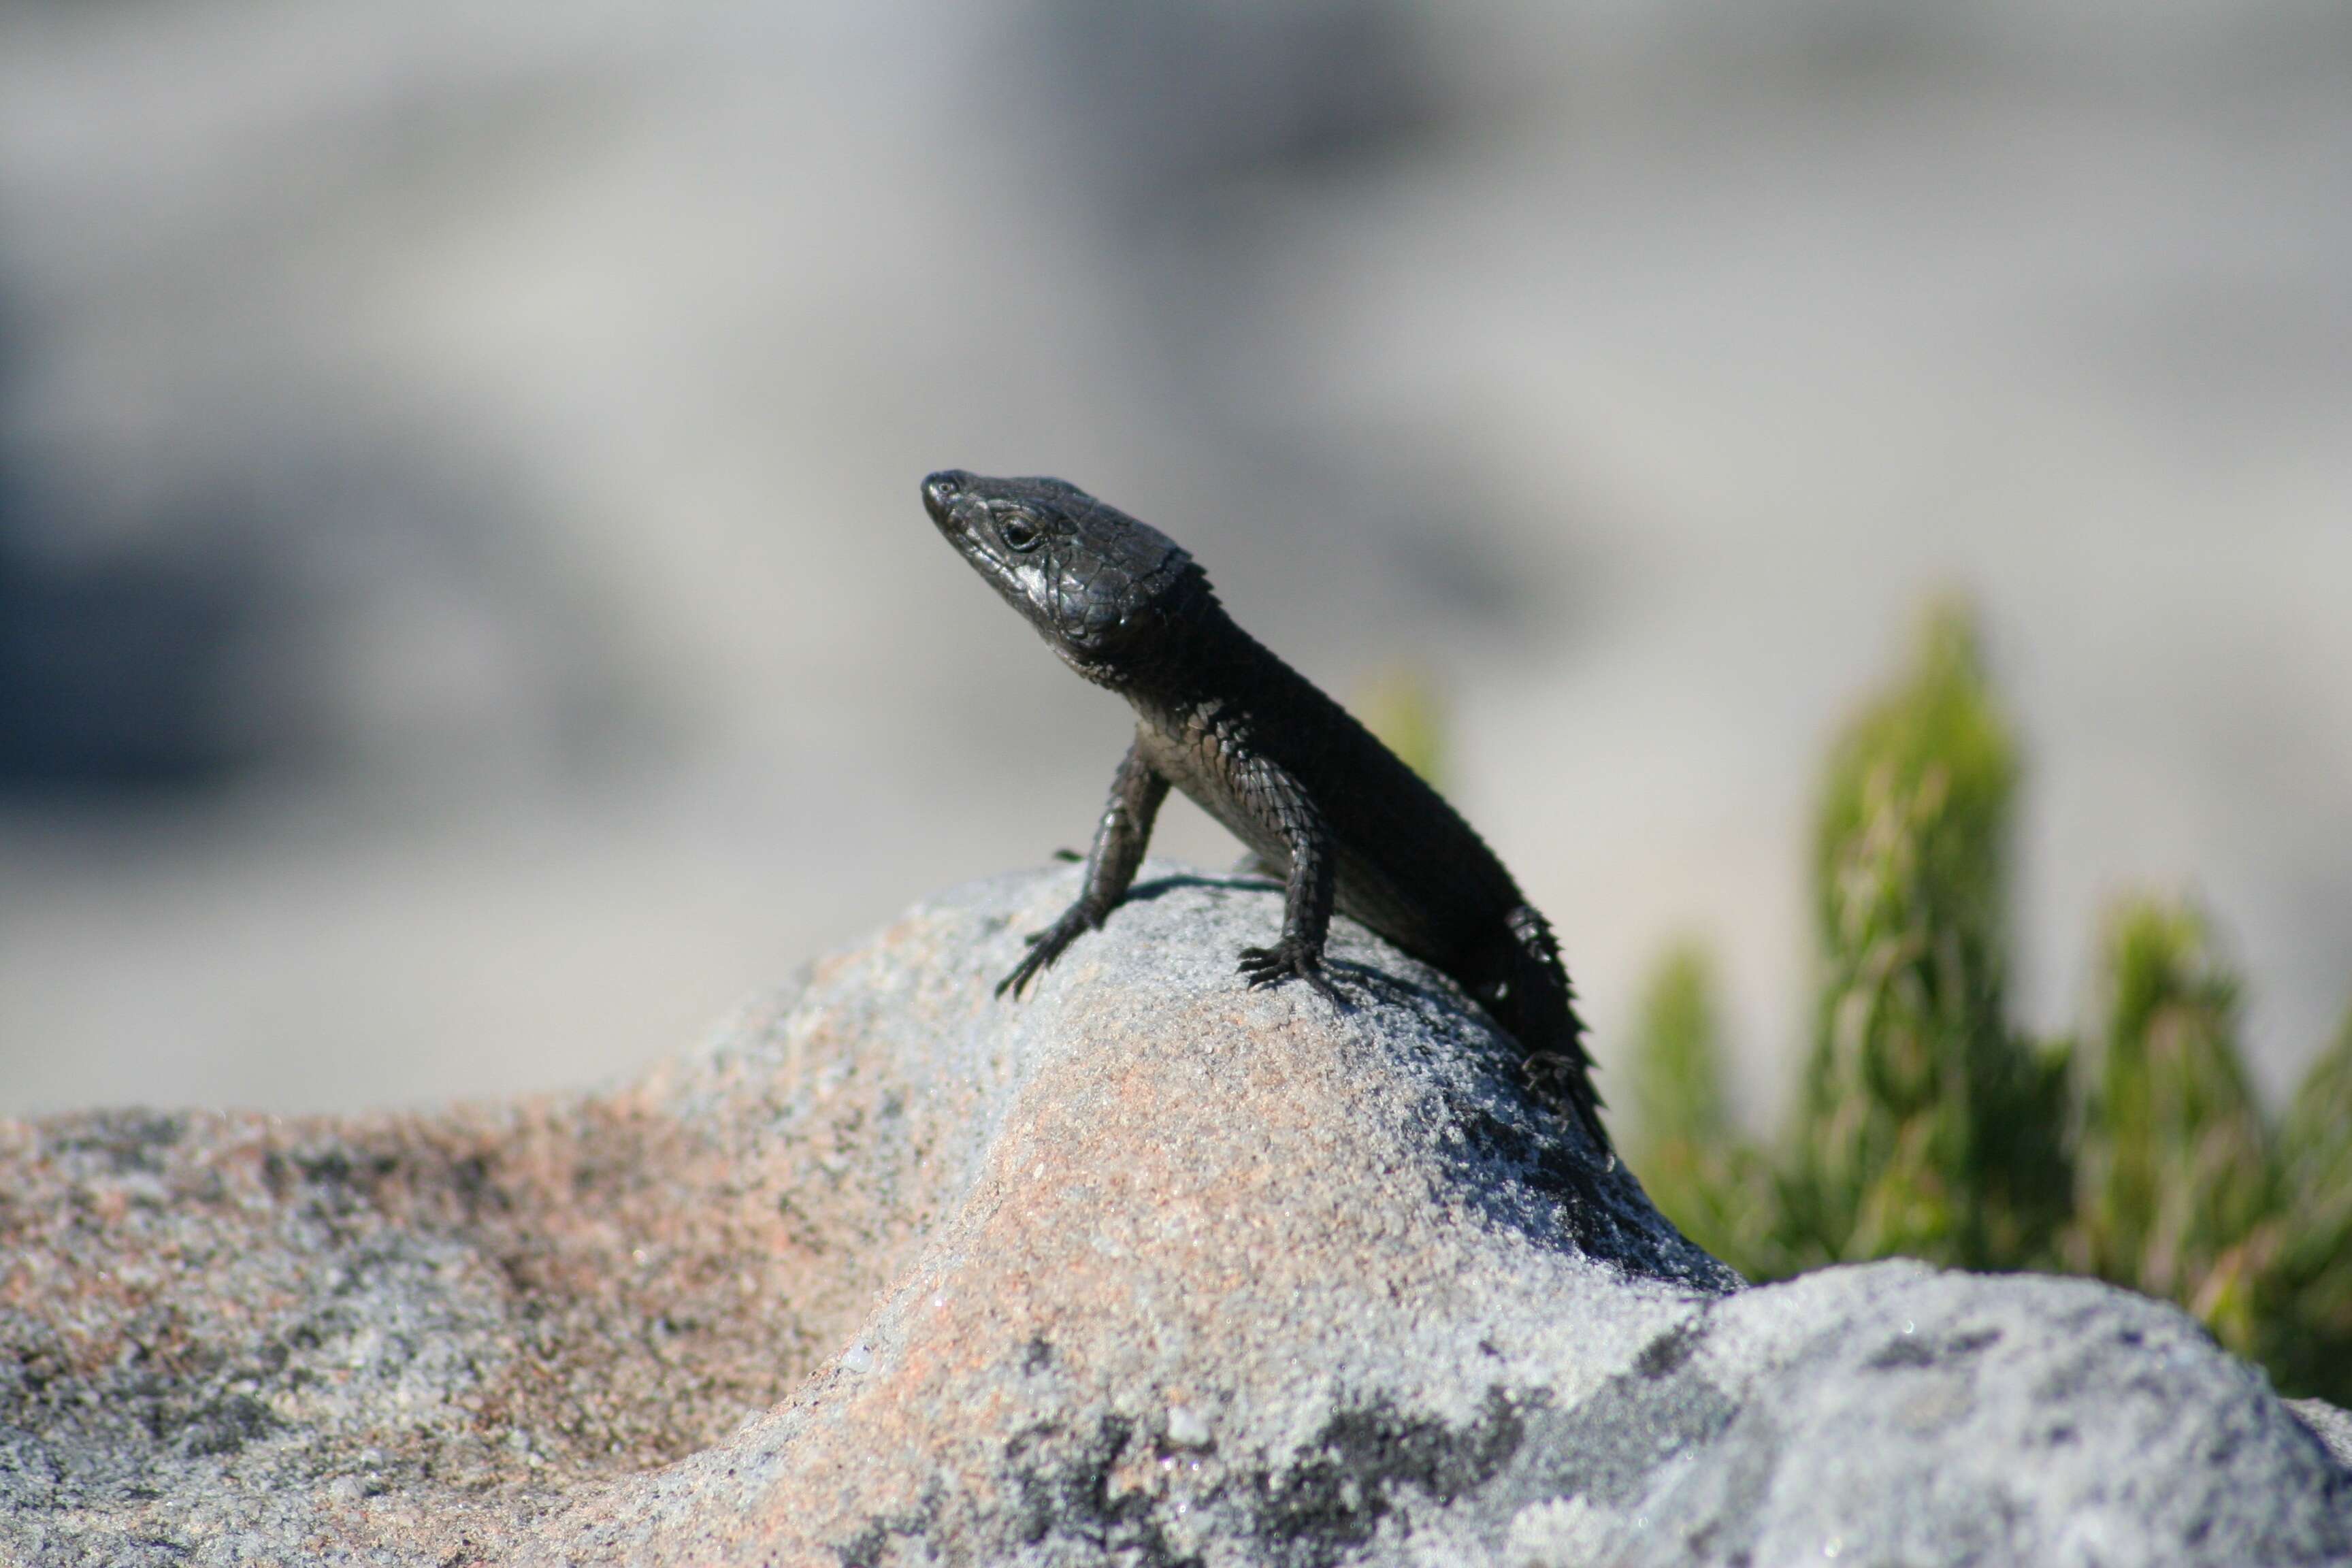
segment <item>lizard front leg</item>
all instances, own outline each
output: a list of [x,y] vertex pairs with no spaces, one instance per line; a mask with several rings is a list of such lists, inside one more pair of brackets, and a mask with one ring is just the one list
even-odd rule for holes
[[1108,800],[1088,854],[1081,896],[1050,926],[1025,938],[1031,950],[996,988],[998,997],[1009,991],[1017,998],[1030,980],[1051,965],[1080,933],[1098,928],[1126,893],[1145,853],[1156,815],[1169,790],[1169,782],[1144,759],[1139,743],[1131,745],[1114,778]]
[[1335,1004],[1345,1005],[1321,968],[1334,904],[1337,855],[1332,835],[1308,793],[1285,770],[1261,758],[1244,764],[1235,792],[1245,809],[1282,838],[1289,856],[1283,933],[1276,946],[1244,948],[1239,966],[1253,988],[1297,976]]

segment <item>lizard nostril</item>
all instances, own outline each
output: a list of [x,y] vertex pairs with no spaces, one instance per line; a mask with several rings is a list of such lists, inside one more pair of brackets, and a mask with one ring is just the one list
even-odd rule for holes
[[961,487],[957,478],[951,474],[943,472],[931,475],[924,481],[923,489],[927,502],[935,510],[943,510],[952,502],[961,492]]

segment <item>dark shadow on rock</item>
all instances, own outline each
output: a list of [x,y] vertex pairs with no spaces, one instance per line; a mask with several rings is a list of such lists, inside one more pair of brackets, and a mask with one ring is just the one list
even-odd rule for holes
[[[1488,1221],[1512,1227],[1542,1246],[1572,1247],[1641,1275],[1709,1290],[1736,1289],[1742,1282],[1735,1272],[1689,1242],[1651,1204],[1622,1160],[1591,1150],[1572,1121],[1542,1105],[1528,1091],[1516,1043],[1496,1027],[1465,1027],[1466,1011],[1483,1024],[1484,1013],[1457,988],[1430,973],[1424,979],[1338,952],[1337,940],[1325,968],[1344,996],[1343,1012],[1395,1005],[1412,1014],[1417,1027],[1403,1037],[1436,1037],[1467,1070],[1438,1076],[1447,1085],[1443,1113],[1451,1125],[1443,1141],[1466,1204]],[[1217,876],[1186,872],[1158,875],[1136,883],[1124,903],[1147,904],[1181,891],[1202,890],[1218,904],[1238,892],[1280,900],[1283,889],[1263,877],[1244,873]],[[1353,929],[1343,921],[1334,934]]]

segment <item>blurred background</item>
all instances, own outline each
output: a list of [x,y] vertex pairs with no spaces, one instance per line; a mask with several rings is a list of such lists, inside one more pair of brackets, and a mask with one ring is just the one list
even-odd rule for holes
[[[1203,559],[1238,618],[1343,699],[1410,670],[1440,693],[1449,789],[1557,923],[1606,1066],[1623,1049],[1645,969],[1677,931],[1717,952],[1740,1115],[1773,1119],[1810,1028],[1809,815],[1826,743],[1934,591],[1969,594],[2025,754],[2013,877],[2014,1003],[2025,1026],[2060,1032],[2083,1016],[2099,907],[2126,885],[2193,891],[2245,973],[2247,1059],[2273,1103],[2328,1039],[2352,984],[2352,11],[2331,0],[2063,0],[1962,7],[1904,0],[1446,0],[717,4],[0,0],[0,1112],[121,1100],[328,1109],[583,1083],[682,1047],[738,1000],[936,889],[1084,845],[1124,740],[1124,707],[1072,679],[932,535],[915,483],[934,467],[1062,474],[1171,531]],[[1221,866],[1235,852],[1189,805],[1171,805],[1158,847]]]

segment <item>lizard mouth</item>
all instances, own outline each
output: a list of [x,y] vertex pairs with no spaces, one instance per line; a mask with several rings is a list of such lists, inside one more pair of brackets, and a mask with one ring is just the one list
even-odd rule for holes
[[928,476],[921,487],[925,509],[941,536],[976,571],[1014,606],[1034,618],[1034,609],[1010,561],[1003,556],[986,523],[990,510],[985,495],[971,482],[973,477],[961,470],[946,470]]

